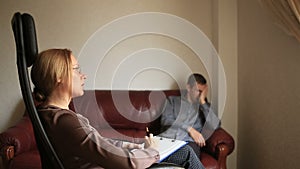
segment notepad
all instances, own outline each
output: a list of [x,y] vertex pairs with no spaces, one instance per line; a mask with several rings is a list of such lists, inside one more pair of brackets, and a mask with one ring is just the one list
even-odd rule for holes
[[154,138],[159,140],[159,145],[158,149],[160,156],[160,162],[162,161],[176,151],[182,147],[187,144],[187,142],[179,140],[171,139],[163,137],[158,136],[154,136]]

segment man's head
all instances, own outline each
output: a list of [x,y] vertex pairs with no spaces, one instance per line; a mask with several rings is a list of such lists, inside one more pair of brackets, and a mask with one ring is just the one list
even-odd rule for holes
[[199,102],[199,99],[200,95],[202,92],[207,86],[207,82],[205,78],[200,74],[196,73],[195,73],[191,75],[190,75],[187,82],[187,97],[190,102],[194,103]]

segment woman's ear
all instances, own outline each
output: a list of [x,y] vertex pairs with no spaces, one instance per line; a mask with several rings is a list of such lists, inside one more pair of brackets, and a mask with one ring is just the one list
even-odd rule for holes
[[57,84],[61,84],[62,83],[62,79],[61,78],[57,78],[56,82],[57,80]]

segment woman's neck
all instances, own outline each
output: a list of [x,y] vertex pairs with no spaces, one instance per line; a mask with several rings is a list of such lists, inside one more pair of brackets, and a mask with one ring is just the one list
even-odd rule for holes
[[68,105],[58,103],[49,101],[46,101],[45,104],[45,106],[53,106],[58,107],[64,109],[69,109]]
[[57,95],[53,95],[51,96],[46,100],[44,104],[46,105],[44,106],[50,105],[65,109],[69,109],[69,104],[71,100],[71,98],[69,97],[65,97]]

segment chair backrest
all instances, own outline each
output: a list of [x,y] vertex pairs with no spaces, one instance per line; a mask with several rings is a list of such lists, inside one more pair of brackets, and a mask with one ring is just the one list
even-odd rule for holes
[[35,26],[33,18],[30,14],[20,14],[19,12],[14,14],[11,22],[15,40],[16,47],[17,61],[17,66],[20,85],[25,106],[32,123],[34,130],[36,140],[40,154],[42,163],[42,169],[62,169],[64,168],[48,138],[45,132],[37,112],[32,95],[32,91],[29,78],[28,72],[28,68],[32,66],[36,56],[38,54],[38,50],[36,34]]

